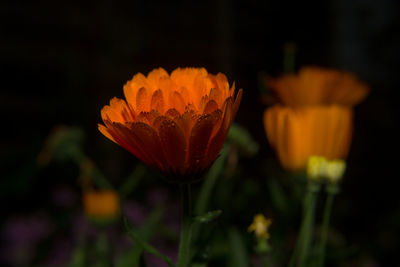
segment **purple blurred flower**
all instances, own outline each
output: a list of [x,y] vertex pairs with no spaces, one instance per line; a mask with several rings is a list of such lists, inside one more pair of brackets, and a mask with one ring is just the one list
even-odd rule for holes
[[76,203],[77,199],[77,194],[71,188],[66,185],[58,185],[51,193],[51,198],[54,204],[58,207],[67,208],[72,206]]
[[168,200],[168,190],[165,188],[157,187],[159,188],[154,188],[150,190],[146,197],[147,198],[147,202],[151,208],[153,208],[166,203]]
[[137,202],[130,201],[128,202],[124,203],[123,209],[123,213],[127,218],[128,220],[134,224],[134,225],[139,226],[143,225],[145,221],[148,216],[148,213],[144,207]]
[[2,260],[10,264],[17,265],[27,265],[34,259],[36,252],[36,246],[53,232],[54,227],[50,219],[43,215],[33,215],[31,216],[19,217],[11,218],[5,223],[1,232],[2,241],[5,242],[1,245],[1,249],[0,253]]

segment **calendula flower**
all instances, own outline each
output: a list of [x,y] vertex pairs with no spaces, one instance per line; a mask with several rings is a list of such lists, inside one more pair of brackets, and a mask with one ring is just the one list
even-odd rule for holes
[[124,85],[125,100],[114,98],[110,101],[110,105],[104,106],[101,112],[104,125],[99,124],[99,130],[108,138],[126,149],[146,164],[161,171],[170,181],[186,183],[199,179],[204,170],[208,168],[217,157],[222,147],[231,124],[236,114],[241,100],[242,90],[240,90],[235,98],[235,85],[230,86],[225,75],[220,73],[216,75],[209,74],[204,68],[178,68],[169,75],[163,68],[152,70],[147,76],[139,73]]
[[257,214],[254,218],[252,224],[248,227],[248,231],[250,232],[254,232],[257,237],[261,239],[269,239],[270,237],[270,235],[268,231],[270,224],[271,226],[272,220],[270,219],[266,219],[263,214]]
[[275,91],[280,103],[266,109],[264,116],[264,124],[268,139],[271,145],[276,151],[279,159],[284,168],[294,171],[306,169],[308,158],[312,156],[321,156],[330,160],[346,158],[350,146],[353,127],[353,106],[365,98],[368,92],[366,85],[356,79],[354,75],[344,72],[314,67],[307,67],[301,69],[297,75],[287,75],[270,81],[269,87]]
[[292,107],[305,106],[321,105],[325,106],[330,105],[353,106],[361,102],[367,96],[368,92],[367,85],[362,82],[354,75],[347,72],[317,67],[304,67],[299,70],[298,74],[290,74],[274,79],[268,79],[268,87],[272,89],[277,95],[280,102],[284,105]]
[[83,204],[85,213],[89,218],[98,219],[112,219],[118,216],[120,212],[120,200],[118,195],[115,191],[111,190],[101,190],[97,191],[93,190],[83,192]]

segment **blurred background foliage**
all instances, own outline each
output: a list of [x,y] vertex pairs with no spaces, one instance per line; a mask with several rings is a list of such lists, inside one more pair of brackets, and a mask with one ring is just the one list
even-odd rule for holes
[[[112,96],[123,97],[122,85],[137,72],[146,73],[159,65],[170,71],[179,66],[202,66],[212,73],[223,72],[240,88],[244,89],[243,101],[223,152],[204,182],[194,185],[195,195],[200,195],[205,186],[210,196],[207,207],[195,206],[199,210],[222,210],[220,217],[203,228],[197,243],[195,259],[199,267],[207,258],[212,266],[247,266],[261,261],[254,251],[254,237],[246,231],[256,213],[262,213],[274,220],[271,227],[271,262],[286,262],[295,239],[300,213],[300,194],[294,185],[298,180],[282,171],[266,139],[261,117],[268,101],[262,83],[263,76],[281,74],[285,68],[283,51],[286,44],[293,44],[296,52],[295,69],[308,64],[344,69],[355,73],[372,87],[371,95],[355,111],[355,131],[341,192],[335,203],[327,258],[328,266],[396,266],[399,246],[400,220],[397,173],[398,139],[398,104],[395,95],[399,83],[400,5],[396,0],[373,1],[248,1],[100,1],[92,2],[48,1],[32,2],[6,1],[0,2],[0,63],[2,83],[0,94],[0,106],[3,122],[0,141],[0,194],[1,222],[0,263],[4,266],[81,266],[83,261],[94,266],[110,253],[118,260],[117,266],[128,266],[139,259],[119,217],[115,222],[99,226],[85,218],[82,207],[82,176],[89,175],[97,188],[114,188],[121,196],[122,212],[140,237],[175,259],[179,226],[178,190],[165,182],[159,174],[141,165],[137,159],[102,136],[97,129],[101,108]],[[146,253],[144,259],[151,267],[162,262]],[[205,243],[210,236],[214,242]]]

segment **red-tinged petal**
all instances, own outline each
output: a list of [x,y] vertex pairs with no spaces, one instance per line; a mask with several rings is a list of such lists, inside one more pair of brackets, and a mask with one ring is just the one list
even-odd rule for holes
[[161,123],[158,129],[160,140],[168,162],[171,168],[173,173],[179,173],[183,175],[185,170],[186,146],[186,139],[183,132],[175,121],[168,119],[164,119]]
[[165,115],[169,117],[174,118],[180,115],[180,113],[174,108],[172,108],[168,110],[165,114]]
[[202,96],[200,101],[198,107],[199,112],[203,113],[203,111],[206,105],[209,100],[209,97],[207,95],[203,95],[205,96]]
[[112,141],[118,144],[118,142],[117,142],[109,131],[108,128],[101,124],[98,124],[98,130],[106,137]]
[[188,160],[189,168],[189,172],[194,172],[200,168],[201,168],[202,162],[205,158],[205,155],[215,121],[215,118],[209,114],[204,115],[200,116],[195,124],[192,129],[190,139]]
[[210,92],[209,99],[212,100],[213,100],[217,103],[223,103],[224,99],[223,98],[223,94],[221,89],[217,88],[212,88]]
[[129,129],[132,137],[131,138],[135,140],[142,150],[145,150],[150,157],[152,161],[152,166],[156,166],[160,169],[164,171],[168,170],[165,157],[161,147],[161,145],[158,134],[156,132],[152,127],[145,123],[137,122],[132,123],[128,123],[127,126]]
[[108,128],[112,128],[115,133],[115,137],[113,134],[113,136],[119,144],[135,156],[140,160],[147,164],[151,166],[155,166],[152,162],[151,156],[149,154],[137,141],[132,134],[130,130],[124,125],[120,123],[112,123]]
[[150,123],[149,120],[150,122],[149,117],[149,112],[142,112],[144,111],[140,112],[136,119],[137,122],[141,122],[149,124]]
[[204,114],[212,113],[213,112],[218,109],[218,104],[213,100],[211,100],[207,102],[204,108],[203,113]]
[[149,111],[150,110],[149,105],[150,104],[149,100],[149,96],[146,88],[144,87],[143,87],[139,89],[136,96],[136,108],[137,112],[145,111]]
[[242,99],[243,91],[244,90],[240,89],[237,94],[236,97],[233,107],[233,117],[235,117],[240,105]]
[[168,120],[169,118],[166,116],[159,116],[153,121],[152,128],[154,129],[158,129],[161,124],[164,120]]
[[[147,124],[152,125],[153,125],[153,124],[155,120],[156,119],[161,116],[161,114],[158,110],[154,110],[154,109],[150,111],[149,114],[148,119],[149,123]],[[155,129],[157,129],[156,127]]]
[[186,138],[187,142],[189,142],[190,133],[193,125],[194,124],[193,121],[192,116],[193,118],[194,113],[188,112],[184,112],[183,114],[174,118],[174,120],[179,126],[182,130]]
[[151,109],[157,110],[162,114],[164,113],[165,103],[162,91],[159,89],[153,93],[151,100]]
[[223,119],[221,125],[219,129],[215,135],[211,140],[210,145],[209,143],[205,164],[208,165],[203,167],[206,167],[214,161],[217,157],[224,143],[230,126],[233,120],[232,112],[233,106],[232,99],[228,98],[225,105],[225,109],[223,113]]

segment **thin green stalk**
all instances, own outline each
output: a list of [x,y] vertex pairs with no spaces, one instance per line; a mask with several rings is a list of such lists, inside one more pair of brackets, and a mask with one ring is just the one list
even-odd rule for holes
[[330,217],[334,199],[335,196],[338,192],[338,188],[336,184],[328,184],[326,188],[327,196],[326,202],[325,204],[322,224],[321,235],[321,239],[317,250],[320,254],[318,258],[317,266],[323,267],[324,266],[326,247],[328,237],[329,229]]
[[190,184],[185,185],[181,185],[182,222],[179,248],[177,264],[177,267],[187,267],[189,262],[190,254],[191,232],[192,221],[191,220],[191,195]]
[[292,267],[294,266],[301,267],[306,266],[307,261],[310,247],[311,244],[315,218],[315,210],[317,201],[318,193],[320,190],[320,184],[312,181],[308,181],[306,193],[304,197],[303,210],[303,216],[299,235],[297,241],[296,246],[291,259],[288,266]]
[[263,255],[262,258],[262,267],[268,267],[269,266],[268,263],[268,259],[267,255]]

